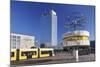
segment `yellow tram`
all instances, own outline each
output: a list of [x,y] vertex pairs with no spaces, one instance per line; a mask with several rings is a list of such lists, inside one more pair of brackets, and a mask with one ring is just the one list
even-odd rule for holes
[[39,52],[39,56],[42,57],[47,57],[54,56],[54,50],[51,48],[40,48]]
[[19,50],[15,49],[12,49],[11,52],[11,61],[17,61],[15,60],[19,61],[17,60],[23,60],[34,59],[38,58],[47,57],[54,56],[54,49],[52,48],[36,48],[32,49],[17,49]]
[[11,54],[11,60],[14,61],[16,60],[16,49],[12,49],[11,52],[10,56]]
[[25,59],[29,59],[38,58],[38,49],[37,48],[35,49],[20,49],[19,54],[19,59],[21,60]]

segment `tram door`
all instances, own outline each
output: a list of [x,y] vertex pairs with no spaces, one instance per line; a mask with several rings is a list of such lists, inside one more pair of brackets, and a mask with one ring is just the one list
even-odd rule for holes
[[52,56],[52,51],[49,51],[49,56]]
[[18,49],[17,48],[16,60],[19,61],[19,57],[20,53],[19,55],[20,50]]
[[27,59],[32,59],[32,52],[27,52]]

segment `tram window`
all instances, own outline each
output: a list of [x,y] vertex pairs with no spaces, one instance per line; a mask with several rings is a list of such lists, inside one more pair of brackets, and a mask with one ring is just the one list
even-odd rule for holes
[[22,56],[26,56],[28,54],[26,52],[22,52],[21,55]]
[[28,52],[28,55],[33,55],[33,53],[32,52]]
[[28,52],[28,53],[32,55],[36,55],[36,51],[32,51]]
[[33,55],[36,55],[36,51],[28,51],[27,52],[23,52],[22,51],[21,56]]
[[11,57],[14,57],[14,52],[11,52]]
[[34,54],[32,55],[36,55],[36,51],[32,52]]
[[53,51],[41,51],[41,54],[48,54]]

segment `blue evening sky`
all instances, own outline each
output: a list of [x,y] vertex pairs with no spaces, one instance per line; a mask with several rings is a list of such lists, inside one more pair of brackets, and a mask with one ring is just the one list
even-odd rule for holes
[[[90,40],[95,40],[95,8],[94,6],[80,5],[63,4],[57,4],[45,3],[29,2],[13,1],[11,3],[11,32],[24,34],[31,35],[35,36],[38,41],[41,40],[40,36],[41,38],[40,30],[41,32],[40,27],[41,17],[44,12],[50,13],[48,12],[52,9],[54,9],[56,11],[58,19],[58,41],[62,40],[62,37],[65,32],[67,32],[67,30],[64,26],[65,22],[65,17],[70,16],[68,15],[72,15],[73,12],[79,12],[84,14],[87,18],[88,22],[86,28],[87,26],[86,31],[87,29],[90,33]],[[49,38],[48,36],[44,37],[48,40]],[[45,29],[47,30],[50,28]]]

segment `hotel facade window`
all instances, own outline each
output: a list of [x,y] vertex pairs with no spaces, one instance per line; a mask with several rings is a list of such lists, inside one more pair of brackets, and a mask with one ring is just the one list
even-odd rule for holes
[[20,36],[18,36],[12,35],[11,38],[11,48],[15,49],[20,48]]

